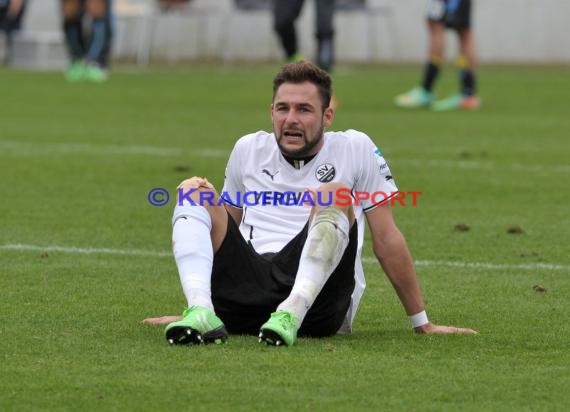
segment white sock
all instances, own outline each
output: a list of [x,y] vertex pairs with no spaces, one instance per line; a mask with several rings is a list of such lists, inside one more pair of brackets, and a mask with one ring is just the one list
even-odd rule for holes
[[211,277],[213,262],[213,249],[210,234],[212,225],[211,218],[207,210],[203,206],[177,205],[174,211],[173,222],[173,233],[172,238],[174,255],[178,269],[182,287],[189,306],[201,306],[213,310],[213,304],[211,298]]
[[298,271],[290,296],[278,306],[277,310],[286,310],[292,312],[297,317],[297,328],[301,325],[302,321],[330,276],[339,263],[349,242],[349,221],[345,214],[333,207],[329,207],[320,210],[315,215],[310,225],[306,241],[301,256]]

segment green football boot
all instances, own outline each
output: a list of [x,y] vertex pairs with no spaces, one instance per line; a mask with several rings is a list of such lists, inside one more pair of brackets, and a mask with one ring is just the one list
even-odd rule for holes
[[222,321],[217,317],[213,311],[207,308],[196,306],[191,306],[184,311],[182,320],[168,324],[165,329],[166,340],[172,345],[176,344],[183,345],[189,344],[212,343],[220,344],[226,341],[229,336]]
[[476,96],[467,96],[460,94],[456,94],[444,99],[437,101],[432,105],[432,110],[437,111],[464,110],[471,110],[469,111],[477,110],[480,106],[480,99]]
[[65,72],[65,76],[66,80],[73,83],[78,82],[84,80],[85,71],[85,67],[82,61],[79,60],[72,63]]
[[105,82],[108,78],[108,74],[106,70],[95,64],[88,64],[85,68],[84,75],[84,79],[90,82],[97,83],[101,83]]
[[259,337],[259,343],[265,342],[267,345],[280,346],[283,344],[290,346],[294,344],[297,338],[296,317],[291,312],[285,311],[277,311],[272,313],[269,320],[261,326]]
[[411,90],[406,93],[395,96],[394,103],[397,107],[411,109],[427,107],[431,105],[434,98],[433,93],[429,92],[420,86],[415,88]]
[[298,52],[294,54],[287,59],[288,62],[296,62],[303,61],[304,59],[303,55],[302,55]]

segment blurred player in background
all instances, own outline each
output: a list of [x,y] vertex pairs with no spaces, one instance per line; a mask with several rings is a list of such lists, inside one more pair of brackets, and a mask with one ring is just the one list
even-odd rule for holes
[[[298,61],[303,59],[299,53],[298,48],[297,34],[295,26],[295,22],[299,16],[305,0],[278,0],[273,2],[273,11],[274,29],[277,34],[285,52],[288,61]],[[333,21],[335,6],[335,0],[315,0],[316,10],[316,25],[317,51],[316,62],[319,67],[331,73],[334,62],[334,34]]]
[[[62,5],[63,25],[64,36],[70,57],[71,63],[65,74],[68,81],[73,82],[81,81],[102,82],[107,80],[112,37],[112,0],[61,0]],[[86,30],[87,25],[91,28]]]
[[6,46],[5,49],[4,64],[8,64],[11,58],[13,45],[13,33],[21,29],[21,23],[25,10],[26,0],[0,0],[0,31],[5,32],[5,42]]
[[[476,49],[474,37],[471,28],[471,0],[429,0],[427,21],[429,30],[429,59],[424,68],[421,85],[395,98],[395,103],[397,107],[410,108],[430,107],[436,111],[441,111],[459,109],[474,110],[479,108],[480,101],[476,94]],[[460,92],[445,99],[434,102],[433,88],[440,73],[444,56],[446,28],[451,29],[457,33],[459,40],[460,55],[457,59],[457,66],[459,70],[460,86]]]

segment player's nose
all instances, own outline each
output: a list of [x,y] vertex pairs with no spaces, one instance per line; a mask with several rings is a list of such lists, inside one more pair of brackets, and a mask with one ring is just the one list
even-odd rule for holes
[[297,124],[298,122],[298,117],[296,112],[294,111],[296,110],[289,110],[285,119],[285,124]]

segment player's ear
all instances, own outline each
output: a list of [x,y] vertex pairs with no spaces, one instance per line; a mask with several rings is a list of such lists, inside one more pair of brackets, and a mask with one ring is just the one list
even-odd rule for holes
[[270,104],[270,114],[272,121],[273,119],[273,111],[274,105],[272,104],[274,103]]
[[323,126],[326,127],[330,126],[331,125],[334,118],[334,109],[330,106],[326,108],[323,114]]

